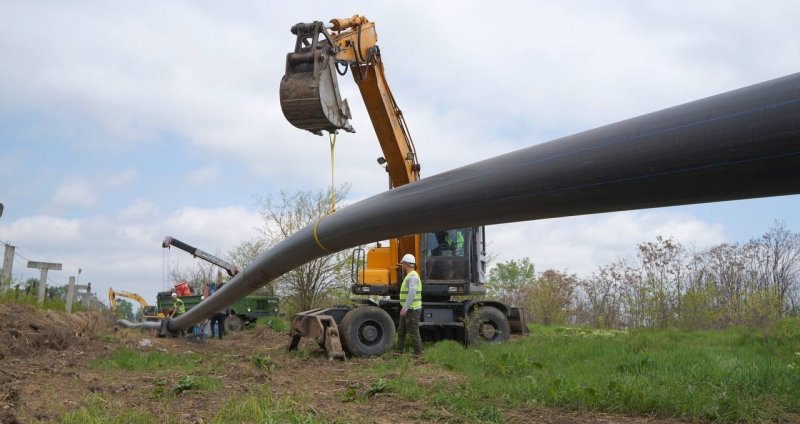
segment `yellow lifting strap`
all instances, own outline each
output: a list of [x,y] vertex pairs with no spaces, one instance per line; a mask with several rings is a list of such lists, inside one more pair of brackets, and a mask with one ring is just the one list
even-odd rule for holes
[[321,242],[318,235],[318,225],[324,217],[334,212],[335,212],[335,182],[334,177],[335,155],[334,155],[337,133],[338,132],[329,133],[331,165],[331,205],[329,211],[315,223],[313,235],[316,243],[320,248],[326,252],[331,253],[331,250],[324,246]]
[[337,132],[333,132],[332,134],[329,133],[330,146],[331,166],[331,208],[328,213],[335,212],[335,195],[334,172],[334,163],[335,165],[334,156],[334,150],[336,142]]

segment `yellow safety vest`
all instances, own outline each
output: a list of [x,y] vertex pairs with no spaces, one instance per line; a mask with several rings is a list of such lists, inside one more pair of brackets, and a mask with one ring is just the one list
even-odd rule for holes
[[404,305],[407,299],[409,291],[407,286],[408,280],[412,275],[417,277],[418,282],[417,289],[410,307],[412,309],[418,309],[422,307],[422,281],[418,274],[414,269],[406,275],[401,284],[400,297],[401,306]]
[[176,308],[176,314],[182,314],[186,312],[186,309],[183,301],[179,299],[176,299],[174,304],[174,308]]

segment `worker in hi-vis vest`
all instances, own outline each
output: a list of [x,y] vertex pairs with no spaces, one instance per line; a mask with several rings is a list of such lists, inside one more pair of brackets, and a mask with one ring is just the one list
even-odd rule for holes
[[396,352],[400,353],[404,352],[406,335],[408,333],[413,343],[414,355],[421,355],[422,351],[422,344],[419,327],[422,311],[422,281],[415,269],[415,257],[409,253],[403,256],[400,264],[405,272],[405,277],[402,282],[400,292],[400,299],[401,307]]
[[169,315],[171,318],[179,316],[186,312],[185,304],[182,300],[178,298],[177,293],[172,292],[172,296],[173,300],[173,307]]

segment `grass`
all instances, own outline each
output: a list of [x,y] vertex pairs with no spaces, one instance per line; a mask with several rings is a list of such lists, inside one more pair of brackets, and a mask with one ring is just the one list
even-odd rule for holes
[[371,371],[380,378],[391,374],[389,389],[411,400],[424,399],[466,421],[503,422],[503,417],[498,407],[514,408],[544,405],[572,410],[651,415],[729,422],[793,421],[800,416],[800,326],[790,322],[785,329],[765,334],[745,329],[733,329],[721,332],[645,331],[627,332],[535,327],[532,335],[512,343],[465,348],[455,342],[444,342],[428,346],[424,359],[453,374],[457,379],[441,379],[427,387],[421,385],[413,363],[405,356],[378,365]]
[[261,386],[258,394],[250,394],[228,401],[210,422],[214,424],[233,423],[320,423],[328,421],[317,415],[316,412],[287,396],[276,396],[268,386]]
[[122,406],[112,404],[102,396],[95,394],[87,396],[84,400],[83,405],[78,410],[64,414],[61,420],[62,424],[147,424],[158,422],[165,424],[169,424],[176,421],[170,419],[164,420],[158,419],[148,412],[133,408],[126,408]]
[[[27,294],[23,291],[18,292],[12,289],[8,289],[4,294],[0,295],[0,304],[14,304],[29,305],[40,309],[60,311],[66,311],[66,302],[62,299],[57,297],[52,299],[46,296],[42,304],[39,305],[37,295],[35,289],[31,294]],[[87,310],[78,301],[74,301],[72,307],[72,312],[79,312]]]
[[289,332],[289,322],[282,318],[272,316],[274,317],[261,317],[257,319],[256,324],[258,326],[265,326],[270,328],[278,332],[285,333]]
[[195,353],[183,353],[179,354],[156,351],[139,352],[123,346],[118,348],[111,356],[93,360],[90,366],[97,369],[119,369],[137,371],[149,371],[166,369],[175,371],[190,372],[196,370],[202,366],[203,360],[203,356]]

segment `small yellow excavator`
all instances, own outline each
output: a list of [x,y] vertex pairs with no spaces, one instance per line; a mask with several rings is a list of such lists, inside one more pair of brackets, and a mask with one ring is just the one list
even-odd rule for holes
[[[465,344],[506,341],[511,333],[527,333],[523,310],[492,300],[476,300],[470,296],[485,294],[486,268],[484,227],[442,229],[435,233],[419,234],[389,240],[389,245],[354,251],[351,289],[353,294],[389,297],[378,302],[363,298],[357,306],[339,306],[302,312],[293,317],[290,349],[296,348],[302,336],[315,337],[331,358],[343,358],[342,346],[355,356],[381,355],[391,349],[400,312],[399,294],[402,271],[398,264],[404,254],[413,254],[417,260],[417,269],[423,280],[423,314],[420,328],[423,338],[428,340],[455,339]],[[388,172],[390,189],[419,180],[421,168],[409,130],[387,82],[374,23],[362,16],[356,15],[349,18],[296,24],[290,30],[296,37],[295,50],[287,55],[285,73],[280,84],[280,102],[285,117],[292,125],[320,136],[326,130],[330,135],[340,131],[354,132],[348,103],[340,95],[337,76],[351,72],[364,101],[383,154],[377,161]],[[465,296],[458,301],[453,296]]]
[[109,302],[111,310],[115,314],[117,307],[116,297],[121,297],[131,299],[138,302],[143,312],[143,321],[159,321],[165,318],[165,316],[162,312],[158,311],[156,306],[152,306],[141,296],[137,294],[123,291],[114,291],[113,288],[109,288]]

